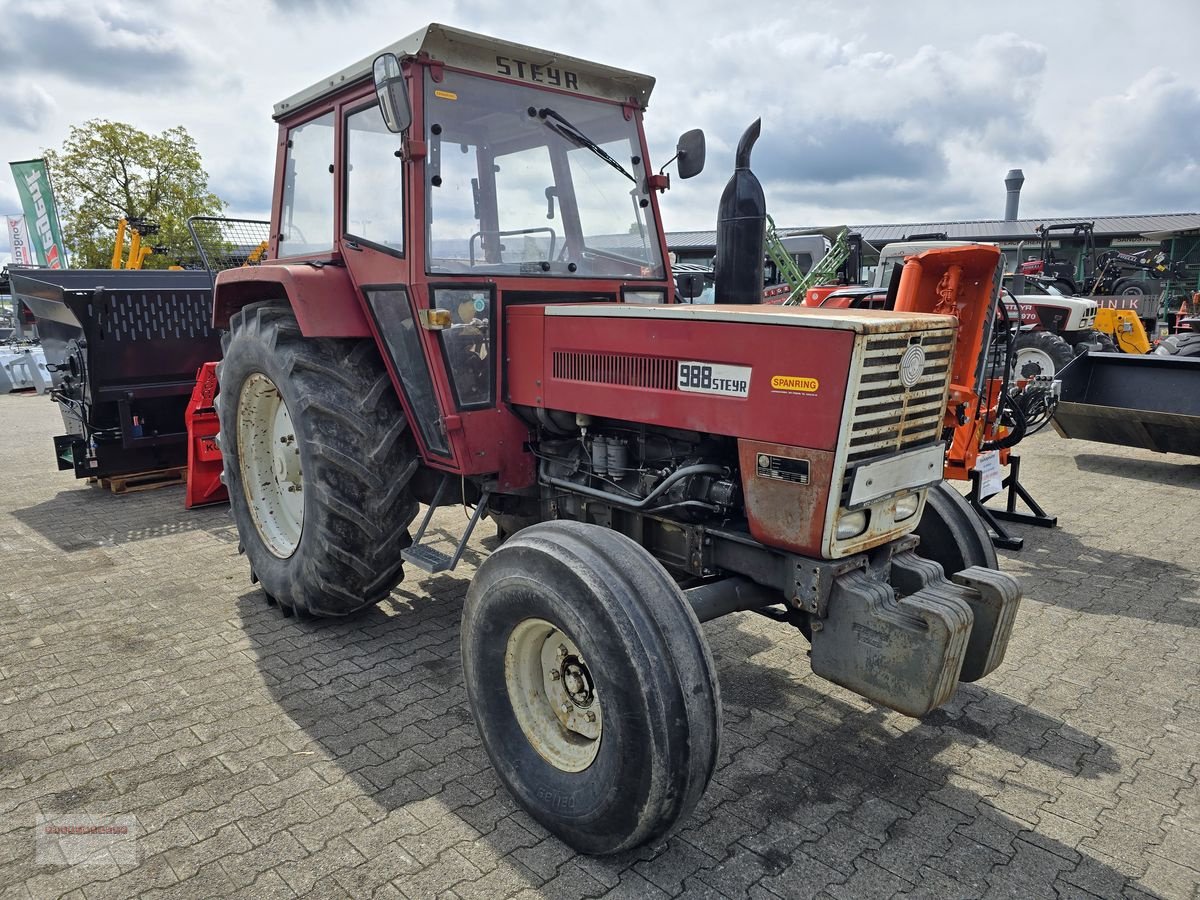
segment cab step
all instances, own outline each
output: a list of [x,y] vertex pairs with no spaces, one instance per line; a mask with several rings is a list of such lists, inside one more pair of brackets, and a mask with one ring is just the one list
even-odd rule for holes
[[454,566],[455,561],[451,556],[428,545],[419,545],[415,544],[403,550],[401,554],[403,559],[428,573],[433,574],[451,570]]
[[450,480],[450,476],[443,476],[432,500],[410,546],[401,551],[401,556],[405,561],[430,574],[452,571],[458,564],[476,525],[487,510],[490,493],[485,490],[476,506],[469,521],[460,538],[453,555],[447,554],[427,544],[423,544],[422,540],[435,510],[441,505],[445,489]]

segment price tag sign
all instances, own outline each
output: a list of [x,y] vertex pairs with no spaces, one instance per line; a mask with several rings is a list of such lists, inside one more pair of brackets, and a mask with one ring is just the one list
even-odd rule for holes
[[999,451],[995,450],[979,454],[975,470],[981,475],[981,495],[985,499],[1000,492],[1003,487],[1003,475],[999,457]]

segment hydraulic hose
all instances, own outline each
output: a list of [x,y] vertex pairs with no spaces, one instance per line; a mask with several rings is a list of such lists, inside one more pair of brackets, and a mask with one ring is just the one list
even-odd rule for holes
[[696,464],[679,468],[670,474],[645,497],[639,500],[633,500],[616,493],[595,488],[567,480],[552,477],[547,474],[547,462],[543,461],[541,467],[541,477],[544,482],[552,486],[604,500],[626,508],[640,510],[647,509],[651,503],[676,483],[684,478],[694,475],[725,475],[727,471],[725,467],[714,464]]

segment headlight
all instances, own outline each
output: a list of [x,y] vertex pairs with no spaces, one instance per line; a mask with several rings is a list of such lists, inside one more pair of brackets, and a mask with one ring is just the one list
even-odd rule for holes
[[897,499],[895,506],[894,521],[899,522],[907,519],[914,515],[920,504],[920,499],[918,494],[910,494]]
[[622,295],[625,303],[638,305],[657,305],[665,303],[665,292],[659,290],[655,291],[627,291]]
[[848,540],[861,534],[866,530],[868,521],[868,510],[860,510],[854,512],[844,513],[838,518],[836,532],[836,540]]

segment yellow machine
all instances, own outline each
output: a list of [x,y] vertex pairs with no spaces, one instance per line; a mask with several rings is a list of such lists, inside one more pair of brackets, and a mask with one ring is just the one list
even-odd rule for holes
[[[123,217],[118,220],[110,269],[141,269],[145,259],[153,253],[153,249],[150,245],[142,246],[142,236],[152,234],[157,230],[157,226],[140,219],[127,219]],[[127,230],[132,232],[128,257],[123,262],[125,236]]]
[[1120,352],[1131,354],[1146,354],[1151,352],[1152,346],[1142,321],[1135,310],[1102,308],[1096,310],[1094,329],[1109,336]]
[[[143,244],[143,238],[148,237],[158,232],[159,224],[137,217],[122,218],[118,220],[110,269],[140,270],[148,257],[157,251],[161,253],[167,248],[156,248],[148,244]],[[127,230],[131,232],[130,244],[128,257],[123,259],[125,238]],[[177,264],[166,267],[171,270],[179,270],[183,268]]]

